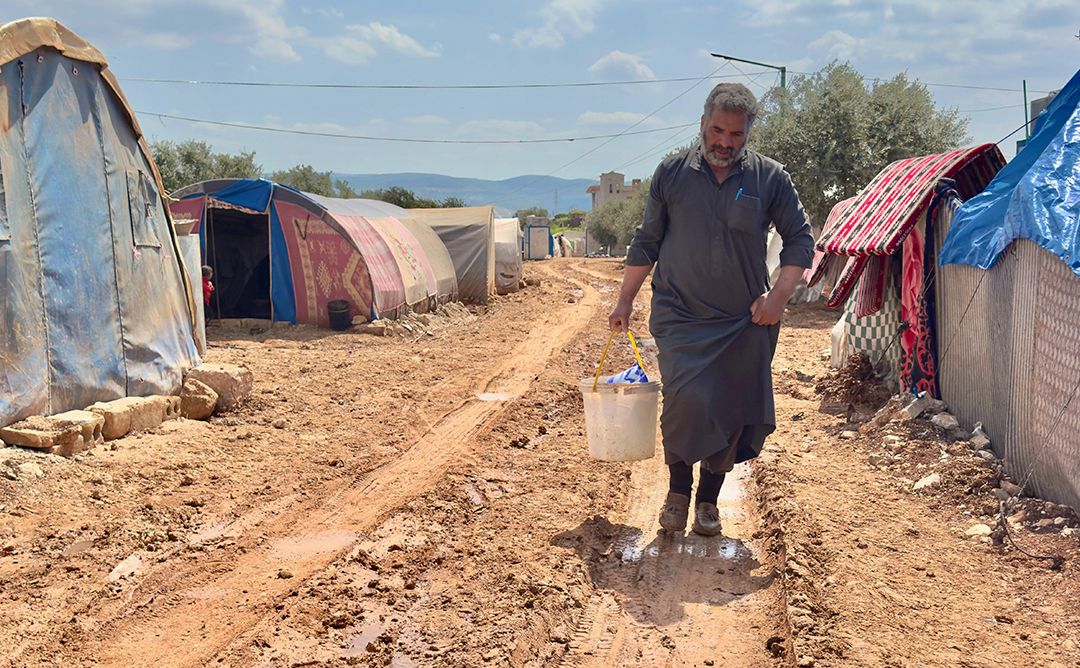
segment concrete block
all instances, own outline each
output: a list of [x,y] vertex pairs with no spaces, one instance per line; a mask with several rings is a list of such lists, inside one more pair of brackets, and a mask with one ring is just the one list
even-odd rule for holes
[[0,439],[9,444],[67,456],[72,456],[82,451],[85,447],[82,426],[67,422],[54,422],[45,417],[35,416],[0,429]]
[[91,448],[104,442],[103,432],[105,419],[99,414],[85,410],[73,410],[48,417],[50,421],[59,424],[69,423],[80,427],[85,447]]
[[247,401],[251,394],[253,385],[253,375],[249,370],[234,365],[205,363],[189,371],[185,379],[193,378],[205,384],[218,394],[217,411],[232,411]]
[[152,396],[148,397],[129,397],[95,404],[87,410],[101,414],[104,418],[103,436],[105,440],[114,440],[130,433],[137,433],[157,427],[164,421],[178,418],[180,414],[180,396]]

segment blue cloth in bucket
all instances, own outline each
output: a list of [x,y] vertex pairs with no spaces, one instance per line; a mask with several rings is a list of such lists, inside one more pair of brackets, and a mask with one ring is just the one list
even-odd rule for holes
[[605,383],[611,384],[648,383],[648,379],[643,369],[636,363],[628,369],[616,375],[612,376],[606,378]]

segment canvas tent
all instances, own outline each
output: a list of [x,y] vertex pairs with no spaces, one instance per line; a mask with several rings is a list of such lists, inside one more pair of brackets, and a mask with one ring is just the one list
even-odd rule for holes
[[940,339],[950,348],[941,370],[943,396],[966,428],[981,420],[996,452],[1003,457],[1011,476],[1042,497],[1080,508],[1080,291],[1080,190],[1075,185],[1080,166],[1080,71],[1037,119],[1035,131],[1019,155],[1004,168],[982,193],[960,206],[950,226],[937,229],[941,260],[937,319]]
[[847,333],[855,350],[868,353],[873,361],[884,365],[888,382],[901,389],[940,396],[937,367],[937,338],[933,320],[935,300],[933,291],[935,246],[927,243],[937,226],[945,224],[958,202],[980,193],[1004,164],[1004,158],[996,145],[988,144],[944,153],[898,160],[883,169],[857,196],[836,205],[817,244],[818,253],[809,272],[811,288],[840,263],[844,267],[827,303],[831,308],[846,307]]
[[179,390],[185,370],[199,363],[193,337],[191,295],[164,200],[161,181],[133,113],[102,53],[53,19],[33,18],[0,25],[0,298],[0,427],[35,414],[52,414],[130,395],[169,394]]
[[495,239],[495,286],[498,294],[504,294],[518,290],[522,277],[521,228],[518,219],[514,218],[498,218],[494,219]]
[[216,291],[209,310],[212,317],[265,319],[328,326],[328,303],[337,299],[350,302],[352,314],[373,318],[396,317],[407,311],[427,311],[439,304],[456,298],[457,284],[448,252],[432,230],[409,219],[404,209],[386,203],[367,200],[330,198],[302,192],[264,179],[228,179],[200,182],[174,193],[173,216],[196,221],[192,233],[199,234],[204,263],[214,268]]
[[495,294],[495,280],[496,270],[494,216],[492,206],[422,209],[408,209],[406,214],[434,230],[445,246],[452,258],[458,282],[460,298],[464,301],[480,304],[486,304],[490,295]]

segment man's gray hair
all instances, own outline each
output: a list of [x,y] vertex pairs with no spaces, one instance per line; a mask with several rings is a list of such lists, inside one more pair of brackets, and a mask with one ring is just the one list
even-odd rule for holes
[[745,85],[737,83],[720,83],[713,88],[706,100],[704,106],[704,115],[708,119],[717,108],[727,111],[741,112],[747,115],[748,123],[752,125],[759,112],[758,103],[753,93]]

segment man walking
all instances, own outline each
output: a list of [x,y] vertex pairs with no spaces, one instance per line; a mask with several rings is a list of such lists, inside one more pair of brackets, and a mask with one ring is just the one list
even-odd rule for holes
[[[671,473],[669,492],[660,517],[660,526],[669,531],[684,531],[688,517],[695,462],[700,462],[693,531],[710,537],[722,532],[716,503],[725,475],[736,463],[755,458],[775,426],[771,365],[783,310],[814,254],[811,228],[790,178],[781,164],[745,148],[758,108],[754,95],[742,84],[719,84],[706,99],[699,138],[688,150],[662,161],[654,173],[644,219],[627,251],[626,266],[618,302],[609,319],[612,330],[627,330],[636,293],[655,265],[650,327],[658,347],[665,400],[661,422],[665,460]],[[770,222],[783,240],[780,277],[770,289],[766,263],[766,244]]]

